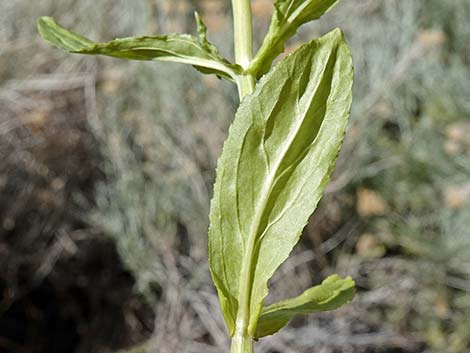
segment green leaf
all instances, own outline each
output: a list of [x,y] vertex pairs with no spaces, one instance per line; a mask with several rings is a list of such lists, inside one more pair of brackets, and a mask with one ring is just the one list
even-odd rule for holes
[[355,294],[355,284],[351,277],[347,277],[343,280],[337,275],[332,275],[327,278],[319,285],[306,290],[304,293],[297,297],[282,301],[264,308],[263,309],[259,318],[255,338],[259,338],[276,333],[290,321],[295,315],[306,315],[317,312],[334,310],[351,301]]
[[103,55],[126,59],[139,60],[154,60],[167,61],[190,64],[194,66],[203,73],[211,73],[233,81],[236,75],[241,69],[238,65],[233,65],[221,56],[213,45],[207,41],[205,27],[197,14],[199,37],[183,34],[171,34],[163,36],[147,36],[116,39],[106,43],[95,43],[60,26],[50,17],[41,17],[38,21],[38,30],[43,38],[54,45],[68,52],[93,55]]
[[222,309],[229,330],[233,335],[236,325],[245,325],[253,338],[264,300],[268,292],[267,283],[280,264],[285,261],[294,246],[298,241],[304,227],[317,205],[328,182],[341,146],[347,123],[352,96],[352,59],[342,33],[337,29],[321,38],[305,44],[274,67],[257,85],[253,94],[245,97],[240,105],[219,159],[210,215],[209,244],[209,259],[212,276],[217,288]]
[[261,47],[248,70],[251,73],[259,77],[268,71],[273,61],[278,55],[284,51],[284,43],[295,34],[298,28],[304,23],[318,19],[335,5],[340,0],[275,0],[274,5],[274,12],[268,32],[263,42]]

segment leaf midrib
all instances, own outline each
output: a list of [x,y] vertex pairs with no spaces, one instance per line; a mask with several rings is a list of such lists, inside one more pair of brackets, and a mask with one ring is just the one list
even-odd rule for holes
[[[147,46],[137,46],[126,50],[130,52],[141,50],[145,50],[166,53],[167,57],[164,56],[151,58],[150,61],[156,60],[159,61],[175,62],[210,68],[227,74],[234,79],[237,75],[230,67],[219,62],[220,59],[214,55],[197,46],[196,44],[189,41],[183,41],[186,43],[193,45],[196,49],[201,50],[208,55],[212,59],[205,59],[194,56],[183,55],[169,49],[158,48]],[[103,47],[109,43],[97,43],[92,47],[75,51],[75,52],[87,54],[94,54],[94,53],[104,49]],[[145,58],[144,60],[149,60]]]
[[[247,244],[247,251],[244,256],[241,272],[239,288],[239,307],[236,326],[241,325],[243,332],[247,330],[250,319],[250,313],[252,290],[253,286],[251,270],[254,264],[254,255],[256,246],[257,237],[261,223],[261,220],[270,197],[279,168],[292,145],[301,128],[309,109],[305,109],[302,113],[301,118],[297,119],[295,128],[290,131],[288,135],[287,142],[281,151],[278,155],[279,157],[268,175],[267,181],[263,185],[261,192],[262,196],[256,208],[254,220],[251,227]],[[316,94],[318,88],[317,86],[310,96],[307,102],[303,103],[303,107],[310,106]],[[299,109],[299,103],[302,97],[298,97],[296,104],[296,110]]]

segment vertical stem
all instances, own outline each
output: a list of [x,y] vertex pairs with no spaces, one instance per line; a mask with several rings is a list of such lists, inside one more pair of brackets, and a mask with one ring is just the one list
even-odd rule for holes
[[[244,69],[248,68],[253,58],[252,31],[252,15],[250,3],[250,0],[232,0],[234,34],[235,62]],[[255,80],[253,76],[249,74],[242,74],[237,78],[237,82],[240,99],[242,99],[244,96],[253,92],[255,84]]]
[[243,67],[244,69],[247,68],[251,61],[253,56],[252,41],[252,20],[250,0],[232,0],[233,17],[234,35],[234,39],[235,59],[236,63]]
[[236,81],[240,100],[245,96],[252,93],[254,90],[255,84],[255,80],[253,76],[249,74],[242,74],[237,77]]
[[237,335],[237,331],[232,338],[232,343],[230,353],[253,353],[253,342],[252,338],[245,335],[241,336]]
[[[235,60],[245,71],[249,66],[253,58],[252,31],[252,16],[250,0],[232,0],[233,17],[234,25],[234,38]],[[235,332],[232,338],[231,353],[253,353],[253,340],[248,333],[249,309],[249,302],[248,298],[243,298],[242,303],[243,307],[239,307],[237,316]],[[254,91],[255,83],[255,79],[253,75],[244,72],[237,77],[236,81],[238,88],[240,99]]]

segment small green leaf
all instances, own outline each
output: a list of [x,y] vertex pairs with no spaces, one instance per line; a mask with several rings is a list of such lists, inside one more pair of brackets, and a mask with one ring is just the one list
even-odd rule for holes
[[139,60],[157,60],[191,64],[203,73],[211,73],[233,81],[236,75],[241,69],[238,65],[231,64],[219,54],[215,46],[208,42],[205,33],[205,27],[199,18],[198,22],[199,38],[185,34],[171,34],[163,36],[149,36],[118,39],[105,43],[95,43],[60,26],[50,17],[41,17],[38,21],[38,28],[42,37],[54,45],[68,52],[93,55],[103,55],[126,59]]
[[212,276],[217,288],[222,309],[229,330],[233,335],[236,324],[245,326],[253,338],[264,300],[268,292],[267,283],[277,269],[286,259],[299,238],[304,227],[319,201],[328,182],[341,146],[347,123],[352,96],[352,59],[346,43],[340,30],[334,30],[323,37],[305,44],[274,67],[257,85],[253,94],[246,96],[242,101],[230,130],[218,163],[214,194],[211,204],[209,238],[209,259]]
[[214,54],[215,55],[219,55],[216,47],[208,41],[207,36],[207,28],[203,22],[202,19],[198,13],[199,12],[195,12],[194,14],[197,27],[197,30],[199,38],[199,42],[204,49],[208,52],[210,52]]
[[298,28],[304,23],[318,19],[335,5],[340,0],[275,0],[274,5],[274,12],[268,32],[263,42],[261,47],[248,70],[251,73],[259,77],[268,71],[273,61],[278,55],[284,51],[284,43],[295,34]]
[[296,315],[306,315],[317,312],[334,310],[351,301],[355,294],[355,284],[351,277],[347,277],[343,280],[337,275],[332,275],[327,278],[319,285],[306,290],[304,293],[297,297],[282,301],[264,308],[263,309],[259,318],[255,338],[259,338],[273,334],[278,331],[283,327]]

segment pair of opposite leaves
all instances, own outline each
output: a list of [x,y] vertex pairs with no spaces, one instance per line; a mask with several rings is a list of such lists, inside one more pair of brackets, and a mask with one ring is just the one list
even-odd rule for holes
[[341,31],[335,30],[320,38],[306,43],[270,70],[273,61],[284,49],[284,44],[302,24],[318,18],[336,4],[339,0],[274,0],[275,10],[268,33],[257,55],[245,70],[223,58],[206,37],[206,28],[196,13],[199,37],[183,34],[117,39],[107,43],[96,43],[60,27],[52,18],[44,17],[38,20],[39,30],[44,39],[69,52],[84,54],[99,54],[127,59],[170,61],[191,64],[204,73],[211,73],[232,81],[245,72],[260,78],[264,74],[254,92],[243,99],[237,112],[218,163],[214,194],[211,204],[209,238],[209,258],[211,273],[218,292],[223,314],[229,330],[233,334],[240,309],[244,311],[248,320],[248,332],[254,339],[275,333],[296,315],[335,309],[350,301],[354,295],[354,281],[349,277],[343,279],[334,274],[297,297],[264,307],[263,303],[268,293],[267,283],[277,269],[287,258],[319,201],[328,182],[341,146],[348,118],[352,95],[352,62],[350,53]]

